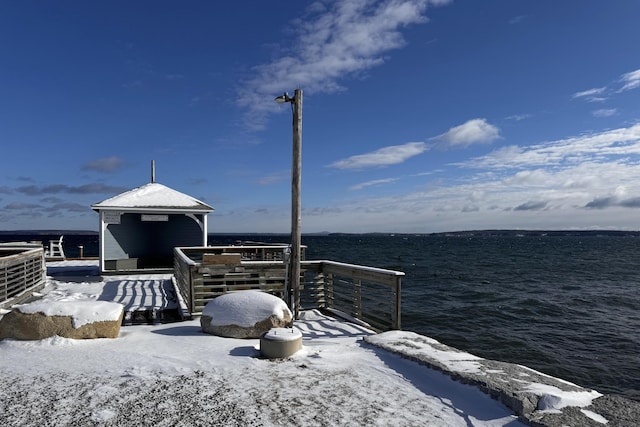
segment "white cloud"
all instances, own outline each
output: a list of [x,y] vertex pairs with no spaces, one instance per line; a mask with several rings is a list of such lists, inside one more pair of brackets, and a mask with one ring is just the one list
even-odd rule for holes
[[[305,231],[323,230],[361,232],[374,230],[394,232],[425,232],[496,228],[549,229],[599,228],[606,229],[620,229],[635,223],[640,202],[640,192],[635,184],[640,178],[640,165],[622,161],[589,162],[561,167],[552,166],[529,171],[515,171],[510,174],[493,177],[483,171],[459,175],[457,182],[442,182],[438,185],[426,185],[421,191],[411,192],[384,197],[359,198],[349,197],[333,201],[334,206],[340,206],[339,210],[329,211],[314,217],[305,217],[304,223]],[[622,193],[618,190],[621,186],[627,188],[627,193]],[[607,215],[602,214],[602,209],[607,209]]]
[[389,183],[394,182],[398,180],[398,178],[386,178],[388,179],[384,179],[374,180],[358,184],[350,187],[349,189],[354,191],[363,189],[367,187],[376,186]]
[[547,202],[541,201],[528,201],[514,208],[515,211],[536,211],[544,209],[547,207]]
[[298,36],[292,48],[271,62],[257,66],[253,69],[254,75],[238,89],[237,105],[248,110],[246,117],[247,125],[254,130],[264,129],[268,114],[277,111],[273,102],[274,97],[296,87],[303,88],[306,93],[331,93],[345,89],[339,81],[384,63],[386,52],[403,47],[405,42],[400,30],[406,26],[427,22],[425,12],[428,5],[445,5],[449,0],[398,0],[388,1],[362,0],[327,2],[324,8],[315,2],[308,10],[308,15],[294,24],[293,32]]
[[517,114],[513,115],[506,117],[507,120],[520,121],[528,119],[532,117],[532,114]]
[[591,112],[594,117],[609,117],[614,115],[617,113],[617,109],[613,108],[614,109],[599,109]]
[[578,164],[592,159],[604,161],[611,156],[640,155],[640,123],[627,128],[623,128],[543,143],[527,147],[510,146],[501,148],[483,156],[458,164],[460,166],[479,168],[504,169],[559,165],[566,164]]
[[606,87],[600,87],[598,88],[594,88],[579,92],[573,94],[572,97],[575,98],[585,98],[588,100],[599,99],[601,98],[593,98],[597,95],[601,95],[606,91]]
[[634,71],[626,73],[622,75],[621,80],[623,83],[623,87],[618,91],[621,92],[633,89],[640,87],[640,69]]
[[384,147],[370,153],[356,155],[331,163],[329,167],[340,169],[360,169],[385,166],[401,163],[412,157],[420,154],[427,150],[427,145],[423,142],[411,142],[401,145]]
[[[524,147],[509,146],[465,163],[444,165],[428,174],[410,174],[414,183],[422,179],[422,186],[417,190],[397,185],[385,196],[373,196],[376,185],[384,185],[392,180],[372,180],[355,186],[351,189],[368,188],[372,191],[333,193],[332,197],[314,201],[304,196],[307,206],[303,214],[303,228],[305,232],[328,231],[361,232],[380,231],[409,233],[480,229],[636,229],[640,207],[640,129],[639,125],[557,140]],[[271,210],[269,215],[257,215],[249,220],[240,213],[222,218],[219,226],[232,230],[248,223],[257,230],[288,230],[288,212]],[[235,221],[236,226],[224,225],[228,221]]]
[[95,171],[107,173],[113,172],[117,171],[121,169],[125,166],[125,161],[117,156],[112,156],[106,158],[98,159],[85,163],[82,168],[84,170]]
[[290,177],[290,171],[280,171],[264,176],[260,177],[257,181],[258,185],[264,186],[276,184],[288,180]]
[[[598,87],[574,93],[571,98],[584,99],[589,102],[599,102],[607,100],[607,92],[613,91],[613,89],[609,89],[606,87]],[[617,90],[616,93],[620,93],[640,87],[640,69],[639,69],[623,74],[620,77],[613,85],[618,86],[621,82],[622,87]]]
[[551,175],[547,172],[541,169],[535,169],[533,170],[519,171],[514,175],[504,179],[504,183],[510,186],[520,186],[524,185],[529,186],[535,186],[546,185],[550,181]]
[[528,16],[526,15],[518,15],[520,16],[516,16],[510,19],[509,19],[508,23],[512,25],[518,24],[525,20]]
[[450,146],[468,146],[477,143],[486,143],[491,142],[499,138],[499,129],[495,126],[490,124],[484,119],[472,119],[461,125],[451,128],[446,132],[432,139]]

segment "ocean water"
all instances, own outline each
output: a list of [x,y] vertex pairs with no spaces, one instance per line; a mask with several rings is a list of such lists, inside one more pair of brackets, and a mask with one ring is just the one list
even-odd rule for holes
[[505,235],[356,236],[303,238],[303,243],[309,245],[308,258],[325,258],[404,271],[402,302],[402,328],[432,337],[444,343],[482,357],[516,363],[598,390],[640,400],[640,236],[580,235],[535,235],[531,236]]
[[[402,328],[432,337],[446,344],[482,357],[522,364],[551,375],[603,392],[640,400],[640,234],[550,233],[485,233],[440,235],[347,235],[303,236],[302,243],[307,246],[307,259],[325,259],[403,271]],[[68,256],[77,256],[79,244],[84,246],[84,256],[98,256],[98,235],[75,235],[66,233],[64,247]],[[287,243],[288,236],[266,235],[210,235],[209,245],[228,245],[240,240]],[[14,236],[0,234],[0,241],[25,240],[49,240],[42,236]]]

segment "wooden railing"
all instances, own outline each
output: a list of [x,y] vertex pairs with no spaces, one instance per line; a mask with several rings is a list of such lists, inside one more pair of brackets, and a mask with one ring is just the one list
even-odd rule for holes
[[0,247],[0,306],[5,307],[19,302],[25,297],[29,296],[31,292],[35,291],[43,287],[46,281],[46,269],[44,255],[44,250],[42,245],[20,244],[2,244]]
[[[214,298],[225,293],[240,290],[260,290],[278,295],[282,297],[285,291],[285,272],[283,260],[283,252],[286,246],[231,246],[221,247],[174,248],[174,277],[182,298],[188,309],[190,315],[199,315],[207,303]],[[222,254],[231,255],[239,255],[237,260],[231,257],[232,264],[216,263],[203,263],[204,254],[218,255]]]
[[[301,282],[300,309],[325,309],[339,315],[360,320],[376,330],[401,329],[401,282],[404,273],[396,271],[329,261],[301,261]],[[202,262],[204,253],[212,253],[211,248],[176,248],[174,254],[174,276],[177,287],[190,315],[200,315],[204,307],[211,299],[228,292],[251,289],[260,290],[285,298],[287,268],[283,260],[276,261],[248,260],[243,257],[239,264],[206,264]],[[241,253],[245,247],[227,247],[225,251],[217,252],[230,254],[233,249],[241,249],[236,253]],[[263,247],[266,251],[283,251],[283,246]],[[252,249],[249,253],[255,253]]]
[[[283,244],[266,245],[254,244],[249,244],[245,245],[223,246],[193,247],[187,247],[179,248],[189,259],[201,263],[203,259],[203,254],[240,254],[243,261],[283,261],[284,257],[284,252],[288,246]],[[302,245],[301,250],[301,259],[304,259],[306,247]]]

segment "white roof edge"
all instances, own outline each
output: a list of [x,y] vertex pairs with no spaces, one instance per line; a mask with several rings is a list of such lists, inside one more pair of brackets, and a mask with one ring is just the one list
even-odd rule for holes
[[181,207],[132,207],[110,206],[100,206],[92,205],[91,208],[95,211],[119,211],[125,213],[141,213],[145,212],[164,213],[209,213],[215,211],[215,209],[209,206],[205,207],[179,208]]
[[199,200],[178,191],[155,182],[149,183],[112,197],[92,205],[91,208],[96,211],[103,210],[152,211],[156,212],[161,211],[190,212],[212,212],[214,208]]

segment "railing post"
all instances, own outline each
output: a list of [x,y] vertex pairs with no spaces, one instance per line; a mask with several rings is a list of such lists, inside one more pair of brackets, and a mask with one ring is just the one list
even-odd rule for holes
[[395,301],[393,313],[392,318],[392,322],[393,328],[397,330],[401,330],[401,276],[396,277],[396,282],[394,287],[395,297]]
[[193,267],[185,264],[187,269],[187,273],[189,280],[188,286],[189,292],[189,306],[190,314],[195,312],[195,298],[194,293],[195,295],[194,283],[194,279],[193,275],[194,269]]
[[9,300],[8,299],[8,273],[6,268],[3,268],[4,272],[4,297],[3,301]]
[[362,284],[360,279],[354,281],[354,316],[358,319],[362,319]]
[[313,289],[315,289],[316,297],[316,306],[320,308],[326,308],[326,289],[325,274],[319,271],[314,277],[314,284]]
[[22,288],[22,292],[24,292],[28,287],[29,286],[27,274],[28,262],[28,258],[24,258],[23,260],[22,267],[22,281],[23,285]]
[[326,300],[326,308],[334,308],[334,292],[333,273],[324,273],[325,280]]

